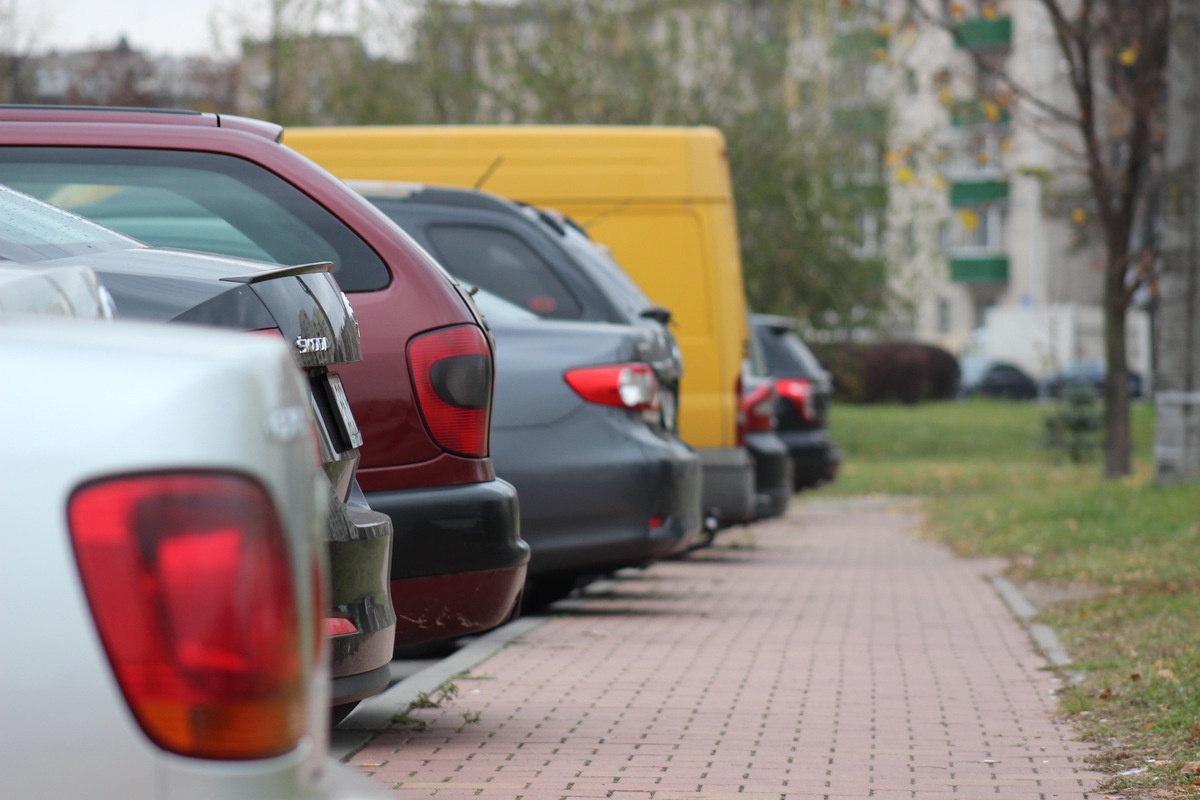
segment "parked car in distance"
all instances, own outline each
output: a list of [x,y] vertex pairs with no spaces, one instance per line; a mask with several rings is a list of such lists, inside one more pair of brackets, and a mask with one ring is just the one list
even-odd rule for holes
[[322,168],[280,143],[280,126],[234,116],[189,112],[44,106],[0,108],[0,181],[82,214],[153,245],[219,253],[287,265],[327,261],[355,311],[361,328],[362,360],[338,368],[363,441],[358,478],[370,507],[391,517],[395,530],[390,577],[391,598],[399,613],[394,635],[398,644],[417,644],[481,632],[508,620],[517,608],[530,552],[520,537],[516,489],[495,476],[488,443],[493,383],[493,344],[467,292],[385,215]]
[[[1044,393],[1050,397],[1059,397],[1064,386],[1073,385],[1090,387],[1099,395],[1103,395],[1107,369],[1103,360],[1092,358],[1073,361],[1044,383]],[[1130,398],[1136,399],[1144,396],[1143,380],[1141,374],[1133,370],[1129,370],[1127,386]]]
[[628,325],[543,319],[481,289],[476,298],[494,332],[497,344],[497,382],[493,418],[493,454],[498,472],[517,486],[521,499],[522,535],[532,548],[525,607],[534,611],[568,595],[575,587],[616,569],[641,565],[687,550],[700,534],[700,461],[694,452],[662,425],[655,371],[640,357],[640,330]]
[[1016,400],[1035,400],[1039,394],[1037,382],[1027,373],[1017,365],[1009,362],[991,360],[975,356],[968,356],[959,359],[960,375],[959,395],[965,397],[976,396]]
[[[323,546],[328,490],[313,447],[317,433],[306,386],[283,340],[192,326],[30,316],[29,312],[65,313],[58,278],[79,270],[36,269],[58,282],[40,308],[28,301],[37,287],[21,278],[23,299],[13,300],[7,266],[0,268],[0,370],[8,378],[0,397],[0,458],[8,467],[0,487],[5,558],[0,559],[0,626],[7,640],[0,661],[0,764],[6,792],[14,797],[117,797],[132,800],[236,796],[264,800],[365,800],[386,794],[328,756],[329,654],[321,626],[329,568]],[[74,302],[70,313],[90,313]]]
[[794,489],[793,466],[790,450],[777,433],[778,423],[778,398],[775,378],[767,373],[760,350],[752,339],[751,357],[747,359],[743,374],[742,414],[745,429],[744,441],[755,465],[756,519],[778,517],[787,512]]
[[784,316],[753,313],[750,318],[752,332],[762,352],[768,373],[775,378],[776,393],[777,433],[787,446],[793,460],[793,486],[797,491],[834,480],[841,462],[841,452],[828,432],[828,416],[833,384],[829,375],[795,331],[795,320]]
[[361,438],[345,400],[337,370],[360,357],[356,318],[323,264],[286,268],[250,260],[156,249],[39,200],[0,185],[0,259],[42,267],[80,266],[95,270],[120,314],[128,318],[210,325],[270,334],[288,341],[309,388],[310,402],[319,424],[317,444],[327,479],[327,540],[334,578],[325,629],[331,637],[334,687],[331,698],[339,713],[387,687],[396,619],[386,587],[393,531],[390,519],[352,497]]

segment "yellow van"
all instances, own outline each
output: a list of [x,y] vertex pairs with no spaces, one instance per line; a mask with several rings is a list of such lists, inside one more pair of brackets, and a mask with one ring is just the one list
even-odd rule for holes
[[345,180],[403,181],[479,188],[523,202],[557,210],[574,218],[597,241],[603,243],[653,301],[671,310],[675,334],[683,353],[685,370],[680,392],[679,433],[700,455],[704,468],[704,503],[725,525],[752,520],[755,508],[753,464],[745,449],[740,410],[740,374],[747,348],[748,326],[733,199],[724,139],[718,129],[703,127],[575,126],[367,126],[287,129],[283,141]]

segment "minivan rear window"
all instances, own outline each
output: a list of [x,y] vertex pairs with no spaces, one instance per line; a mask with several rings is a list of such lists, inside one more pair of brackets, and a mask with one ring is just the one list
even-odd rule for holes
[[242,158],[223,154],[132,148],[33,147],[0,147],[0,182],[155,246],[194,250],[291,265],[325,261],[334,263],[334,274],[343,291],[369,291],[385,287],[390,275],[380,256],[328,210],[276,174]]

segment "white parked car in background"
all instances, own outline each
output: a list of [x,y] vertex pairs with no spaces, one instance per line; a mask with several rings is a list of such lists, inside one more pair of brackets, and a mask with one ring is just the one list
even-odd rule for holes
[[0,265],[0,448],[3,557],[0,561],[0,768],[6,797],[225,798],[340,800],[383,797],[383,791],[328,756],[329,660],[321,625],[328,565],[322,538],[328,482],[320,469],[307,389],[283,340],[209,328],[107,320],[103,294],[88,269],[22,271]]

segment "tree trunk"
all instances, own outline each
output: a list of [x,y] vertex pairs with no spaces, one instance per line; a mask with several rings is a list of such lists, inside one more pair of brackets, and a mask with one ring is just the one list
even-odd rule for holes
[[1158,368],[1155,378],[1156,419],[1155,438],[1155,477],[1160,484],[1200,481],[1200,314],[1200,203],[1196,195],[1200,184],[1200,93],[1200,10],[1194,0],[1174,0],[1168,71],[1168,97],[1162,276],[1159,294],[1156,344]]
[[[1104,393],[1105,431],[1106,435],[1104,473],[1107,478],[1120,477],[1130,474],[1132,446],[1126,341],[1126,302],[1123,284],[1124,270],[1110,265],[1105,288],[1104,307],[1104,335],[1106,367]],[[1117,263],[1124,263],[1124,255],[1118,254],[1122,261]]]

